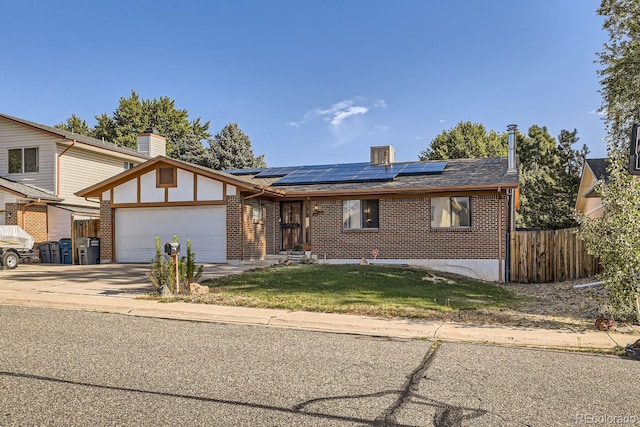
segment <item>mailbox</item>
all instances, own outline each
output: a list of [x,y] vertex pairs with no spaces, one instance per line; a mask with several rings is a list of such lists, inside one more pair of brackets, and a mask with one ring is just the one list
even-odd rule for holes
[[165,253],[168,255],[175,255],[179,254],[180,250],[180,244],[176,242],[172,242],[170,243],[166,243],[165,246]]

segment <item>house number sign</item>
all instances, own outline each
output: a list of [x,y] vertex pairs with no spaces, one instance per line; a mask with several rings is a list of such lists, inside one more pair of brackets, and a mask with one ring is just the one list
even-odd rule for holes
[[379,251],[377,249],[373,249],[371,252],[371,254],[374,258],[374,259],[378,257]]

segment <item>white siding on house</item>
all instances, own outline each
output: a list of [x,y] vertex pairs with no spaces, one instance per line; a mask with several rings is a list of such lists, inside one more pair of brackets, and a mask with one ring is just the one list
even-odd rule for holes
[[[0,120],[0,175],[11,180],[27,184],[52,193],[55,191],[54,185],[55,179],[55,157],[56,141],[59,139],[44,133],[32,130],[26,127]],[[38,147],[39,151],[39,172],[33,173],[8,174],[8,149],[13,148],[24,148],[26,147]]]
[[223,200],[223,185],[221,182],[210,179],[202,176],[197,176],[197,197],[198,201]]
[[142,174],[140,178],[141,198],[140,196],[141,202],[164,202],[165,196],[165,188],[157,188],[156,183],[156,171],[154,170],[143,175]]
[[194,180],[193,173],[179,169],[177,171],[177,187],[168,189],[168,197],[169,201],[173,202],[180,201],[194,201]]
[[108,190],[106,191],[104,191],[101,196],[101,200],[106,201],[110,201],[111,192]]
[[72,213],[71,211],[52,206],[47,206],[48,238],[51,241],[58,241],[63,238],[71,238],[71,229]]
[[137,203],[137,180],[133,179],[122,184],[114,188],[113,193],[113,204],[132,203]]
[[232,185],[227,185],[227,196],[232,196],[236,195],[236,187]]
[[[60,157],[60,197],[64,198],[64,202],[69,204],[89,206],[96,206],[95,202],[89,202],[83,198],[75,196],[74,193],[78,191],[96,184],[115,175],[124,171],[125,158],[95,152],[74,146]],[[67,147],[61,145],[58,149],[58,155]]]

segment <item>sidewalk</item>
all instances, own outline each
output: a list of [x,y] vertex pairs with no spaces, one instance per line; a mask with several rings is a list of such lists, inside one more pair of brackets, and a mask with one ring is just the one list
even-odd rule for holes
[[136,299],[136,294],[121,294],[117,296],[105,294],[95,295],[76,293],[53,292],[49,290],[20,289],[0,287],[0,305],[12,305],[116,313],[125,315],[209,322],[232,323],[343,333],[393,337],[433,339],[453,341],[550,348],[600,350],[609,350],[636,340],[638,336],[595,331],[579,332],[485,325],[479,325],[412,319],[390,319],[351,315],[236,307],[183,303],[159,303],[155,301]]
[[[173,304],[135,298],[153,293],[153,288],[145,277],[150,266],[143,264],[118,264],[88,265],[21,264],[16,270],[0,270],[0,305],[13,305],[115,313],[127,315],[210,322],[235,323],[320,331],[392,337],[414,338],[552,348],[599,350],[609,350],[637,340],[638,336],[596,331],[579,332],[457,323],[416,319],[380,318],[352,315],[208,305],[177,302]],[[277,263],[278,258],[259,261],[206,265],[204,278],[233,274]]]

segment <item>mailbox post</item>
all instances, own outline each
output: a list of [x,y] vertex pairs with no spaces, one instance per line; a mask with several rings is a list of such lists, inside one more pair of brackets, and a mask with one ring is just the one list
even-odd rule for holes
[[179,259],[178,261],[180,250],[180,243],[176,242],[165,243],[165,253],[171,256],[173,261],[174,266],[175,278],[176,289],[176,293],[179,293]]

